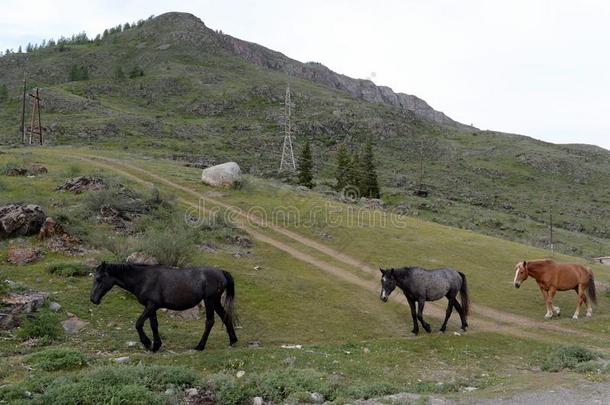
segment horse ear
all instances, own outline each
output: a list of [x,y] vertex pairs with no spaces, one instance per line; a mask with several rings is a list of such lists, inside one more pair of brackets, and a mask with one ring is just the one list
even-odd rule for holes
[[523,267],[526,267],[527,263],[528,262],[524,260],[523,263]]
[[392,269],[394,268],[390,269],[390,273],[391,277],[394,277],[394,269]]
[[385,275],[386,272],[387,271],[381,268],[379,268],[380,271],[382,275]]

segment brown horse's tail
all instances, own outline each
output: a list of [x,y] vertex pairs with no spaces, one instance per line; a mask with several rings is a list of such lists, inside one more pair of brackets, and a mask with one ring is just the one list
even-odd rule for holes
[[589,280],[587,292],[589,298],[593,304],[597,305],[596,294],[596,290],[594,277],[593,273],[591,269],[587,269],[589,274]]
[[463,309],[464,315],[466,317],[468,316],[469,312],[470,301],[469,296],[466,277],[464,273],[460,272],[458,272],[462,279],[462,285],[460,289],[461,301],[461,305]]
[[224,296],[222,305],[225,311],[225,321],[232,322],[233,324],[237,324],[238,318],[235,308],[235,285],[234,280],[232,276],[229,272],[223,270],[222,272],[225,278],[227,283]]

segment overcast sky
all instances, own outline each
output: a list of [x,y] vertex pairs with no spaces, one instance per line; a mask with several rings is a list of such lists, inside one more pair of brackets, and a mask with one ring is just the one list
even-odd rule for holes
[[233,1],[174,1],[168,0],[124,1],[70,1],[2,0],[0,17],[0,49],[13,48],[53,37],[86,31],[90,36],[102,32],[104,28],[169,11],[182,11],[196,14],[209,27],[281,52],[297,60],[321,62],[333,70],[356,78],[370,78],[377,84],[389,86],[398,92],[415,94],[456,120],[482,128],[523,134],[556,143],[588,143],[610,148],[610,0],[515,0],[507,1],[485,0],[383,0]]

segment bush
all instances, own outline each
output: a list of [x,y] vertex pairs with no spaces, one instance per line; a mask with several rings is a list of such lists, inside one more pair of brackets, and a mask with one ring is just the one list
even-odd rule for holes
[[86,66],[82,66],[72,65],[69,71],[68,81],[81,81],[88,80],[89,78],[88,73],[88,69]]
[[52,274],[64,277],[84,276],[90,274],[89,269],[81,263],[75,262],[58,262],[56,263],[52,263],[47,266],[47,271]]
[[25,318],[16,333],[17,337],[23,340],[34,338],[40,339],[47,344],[61,336],[62,330],[59,320],[58,315],[47,310],[42,310],[36,314],[31,314]]
[[160,264],[176,267],[182,267],[190,264],[195,250],[194,245],[196,238],[196,231],[188,226],[173,224],[174,225],[163,229],[155,227],[148,230],[143,236],[141,240],[140,249],[146,253],[156,258]]
[[542,363],[541,368],[543,371],[556,372],[566,369],[574,369],[581,363],[587,362],[595,359],[599,357],[596,353],[582,347],[576,346],[563,346],[552,351]]
[[36,368],[46,371],[50,371],[80,368],[87,364],[87,359],[83,354],[75,350],[64,348],[52,348],[29,355],[26,359],[26,363],[31,365]]

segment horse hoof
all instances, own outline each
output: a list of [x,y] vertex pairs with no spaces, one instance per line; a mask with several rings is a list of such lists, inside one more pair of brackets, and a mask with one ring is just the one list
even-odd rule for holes
[[229,345],[230,347],[234,347],[237,343],[238,341],[237,339],[233,341],[230,341]]
[[578,318],[577,314],[576,316],[575,314],[572,318],[572,319],[577,320]]
[[160,341],[159,343],[155,343],[152,347],[152,352],[157,352],[160,348],[162,344],[161,343]]
[[193,349],[199,351],[203,351],[204,349],[204,347],[197,346]]
[[419,332],[420,331],[412,331],[411,334],[413,336],[417,336]]

